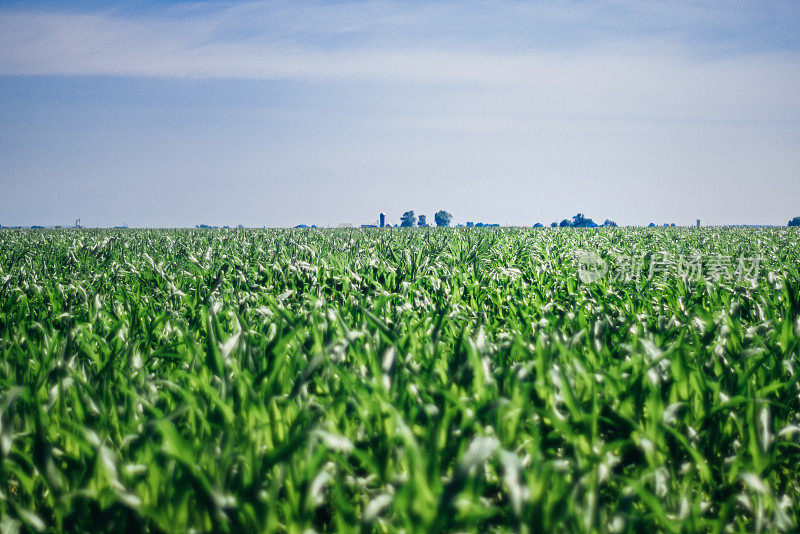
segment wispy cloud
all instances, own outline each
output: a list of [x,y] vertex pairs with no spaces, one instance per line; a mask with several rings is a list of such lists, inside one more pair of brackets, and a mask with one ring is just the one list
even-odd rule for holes
[[[562,7],[510,4],[464,10],[458,4],[410,5],[384,2],[330,5],[246,3],[225,8],[215,4],[164,9],[156,14],[119,14],[112,10],[92,13],[0,12],[0,75],[97,75],[203,78],[341,80],[393,84],[439,84],[445,86],[481,86],[491,90],[480,97],[492,101],[490,108],[513,113],[615,115],[719,119],[800,119],[800,54],[786,46],[746,53],[719,44],[725,41],[699,42],[668,28],[662,18],[680,22],[679,28],[699,28],[698,20],[708,20],[709,12],[723,20],[716,25],[734,29],[743,23],[735,13],[711,5],[691,4],[667,16],[663,4],[638,3],[635,10],[626,2],[569,5]],[[652,35],[631,35],[623,25],[635,16],[652,29]],[[561,21],[566,38],[548,38],[552,21]]]

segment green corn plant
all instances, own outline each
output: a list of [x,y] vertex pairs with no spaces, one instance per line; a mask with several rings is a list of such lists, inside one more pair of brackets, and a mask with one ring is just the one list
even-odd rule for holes
[[[0,230],[0,528],[5,532],[49,531],[392,532],[682,532],[797,531],[800,512],[800,289],[800,234],[787,229],[696,228],[640,229],[431,228],[427,229],[189,230]],[[686,269],[691,258],[731,258],[703,277]],[[588,251],[606,268],[588,278],[576,257]],[[762,261],[746,278],[735,276],[740,258]]]

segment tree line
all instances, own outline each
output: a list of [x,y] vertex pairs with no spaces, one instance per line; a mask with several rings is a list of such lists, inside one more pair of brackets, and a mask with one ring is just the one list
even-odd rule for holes
[[[414,211],[410,210],[405,212],[401,218],[401,227],[412,227],[416,226],[421,227],[430,227],[427,221],[426,215],[422,214],[417,217]],[[444,210],[440,210],[434,214],[434,222],[436,227],[449,227],[452,221],[452,214]]]

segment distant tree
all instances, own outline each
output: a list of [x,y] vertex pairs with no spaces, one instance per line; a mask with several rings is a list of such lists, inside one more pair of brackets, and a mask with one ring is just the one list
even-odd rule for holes
[[563,228],[572,226],[572,222],[567,219],[563,219],[559,225],[559,226]]
[[474,227],[474,222],[470,221],[469,220],[466,224],[466,227],[470,228]]
[[649,223],[648,227],[656,227],[656,224],[652,222],[650,223]]
[[436,212],[434,219],[435,223],[437,227],[447,227],[451,224],[452,218],[452,214],[443,210],[439,210],[441,211]]
[[401,222],[400,227],[414,227],[417,219],[413,210],[404,213],[401,218]]
[[616,222],[612,220],[608,219],[606,219],[603,225],[605,227],[616,227],[618,226]]
[[421,227],[426,227],[428,226],[426,218],[426,215],[422,214],[420,216],[419,214],[418,226]]
[[543,227],[543,224],[538,222],[533,225],[534,228],[539,228]]
[[549,225],[553,228],[554,228],[558,227],[558,223],[557,222],[553,222]]
[[592,219],[588,218],[582,213],[577,213],[573,218],[572,227],[596,227],[598,226]]
[[797,216],[788,222],[788,226],[791,227],[800,227],[800,216]]

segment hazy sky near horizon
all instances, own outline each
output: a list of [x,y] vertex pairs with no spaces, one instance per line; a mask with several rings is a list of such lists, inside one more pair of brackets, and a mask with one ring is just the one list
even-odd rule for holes
[[79,2],[0,1],[0,225],[67,224],[79,217],[89,226],[192,226],[196,224],[263,226],[372,224],[382,210],[393,224],[406,209],[432,217],[438,208],[453,212],[455,222],[480,221],[519,225],[546,224],[582,212],[600,222],[609,217],[621,224],[693,224],[698,217],[706,224],[783,224],[800,213],[800,1],[753,1],[409,2],[213,1],[197,2]]

